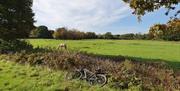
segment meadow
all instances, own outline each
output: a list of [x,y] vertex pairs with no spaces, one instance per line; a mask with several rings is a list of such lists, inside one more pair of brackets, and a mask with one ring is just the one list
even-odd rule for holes
[[143,40],[64,40],[38,39],[30,39],[29,42],[35,46],[33,47],[46,47],[57,48],[58,44],[62,43],[66,43],[67,44],[69,49],[73,50],[84,51],[88,53],[92,53],[96,55],[113,56],[119,56],[119,55],[137,59],[141,60],[152,60],[150,61],[157,60],[161,60],[166,61],[170,63],[173,63],[176,67],[180,67],[180,63],[179,65],[180,59],[180,42],[173,42],[161,41]]
[[[161,65],[155,64],[150,65],[148,64],[141,65],[141,63],[136,63],[129,61],[125,61],[121,63],[115,63],[117,64],[112,63],[107,60],[98,62],[99,59],[94,57],[90,58],[83,55],[84,54],[80,55],[80,59],[72,56],[72,59],[65,54],[53,52],[51,53],[46,53],[42,52],[25,54],[21,53],[13,55],[9,54],[10,55],[1,55],[0,66],[0,91],[8,90],[19,91],[121,91],[118,84],[117,88],[115,81],[119,81],[123,84],[130,78],[140,77],[144,83],[145,82],[149,83],[148,81],[158,84],[154,79],[158,78],[160,80],[164,87],[161,87],[162,85],[155,86],[153,85],[145,85],[141,83],[138,85],[131,85],[127,88],[121,90],[124,91],[142,91],[142,85],[148,88],[157,89],[160,91],[159,89],[166,87],[166,85],[164,81],[168,80],[172,86],[171,81],[178,80],[180,64],[180,42],[155,41],[145,40],[65,40],[43,39],[28,39],[29,43],[31,43],[36,49],[37,47],[44,48],[51,48],[56,50],[57,46],[61,43],[66,43],[69,50],[81,51],[85,52],[99,56],[110,57],[119,57],[123,56],[129,58],[136,59],[142,61],[164,61],[169,63],[173,63],[173,67],[178,68],[177,71],[175,71],[162,68],[161,69]],[[124,72],[124,76],[129,75],[131,76],[124,80],[125,82],[121,82],[123,79],[120,78],[114,79],[114,77],[111,77],[107,85],[103,87],[95,86],[91,86],[84,81],[78,80],[66,80],[65,77],[67,70],[63,70],[62,66],[63,67],[69,67],[69,64],[63,65],[69,60],[73,62],[75,61],[74,65],[83,65],[90,68],[94,67],[99,64],[110,73],[116,70],[113,76],[121,76]],[[46,66],[38,66],[38,63],[35,62],[45,63]],[[172,77],[168,74],[175,74],[176,78],[169,79]],[[128,71],[138,73],[135,75],[129,74]],[[96,63],[90,61],[88,60],[96,60]],[[155,73],[152,75],[150,75],[152,70]],[[2,61],[4,56],[6,60]],[[59,66],[53,66],[54,63]],[[169,76],[167,80],[165,76]],[[147,77],[148,79],[143,79]],[[22,65],[18,63],[24,64]]]
[[[91,86],[85,82],[84,81],[72,80],[65,80],[64,77],[66,73],[65,71],[57,71],[42,67],[36,66],[33,67],[27,64],[28,65],[21,65],[13,62],[3,61],[1,59],[0,64],[0,91],[119,91],[108,86],[107,85],[103,87],[97,86]],[[138,91],[140,90],[139,87],[132,87],[131,89],[130,87],[127,91]],[[122,91],[126,91],[127,90],[124,90]]]
[[[146,0],[122,0],[122,2],[118,2],[97,0],[91,0],[83,2],[76,1],[66,2],[68,0],[51,0],[44,2],[41,0],[1,0],[0,3],[0,91],[180,91],[180,27],[179,10],[175,9],[178,8],[179,0],[166,0],[166,2],[159,0],[156,2],[150,2]],[[129,32],[127,30],[133,30],[132,33],[120,34],[113,34],[120,28],[116,26],[122,27],[121,32]],[[153,12],[161,9],[161,7],[167,10],[162,12],[168,17],[159,16],[162,10],[160,12]],[[154,17],[149,16],[145,18],[141,17],[151,12],[155,13]],[[162,21],[163,24],[156,23],[150,19],[153,18],[157,18],[157,22]],[[67,73],[72,77],[72,79],[67,79]],[[141,19],[146,21],[142,21],[142,24],[136,24],[142,20]],[[136,17],[129,16],[131,12]],[[95,34],[97,30],[102,34]],[[129,6],[132,10],[130,10],[125,6]],[[88,33],[89,29],[95,29]],[[137,21],[133,18],[137,17]],[[51,29],[56,26],[56,29]],[[141,32],[146,31],[146,34]],[[122,19],[123,25],[121,22]]]

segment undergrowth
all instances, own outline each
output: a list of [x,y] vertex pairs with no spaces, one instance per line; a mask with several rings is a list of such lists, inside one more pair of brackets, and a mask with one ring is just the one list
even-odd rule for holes
[[56,70],[62,70],[69,71],[74,69],[75,68],[86,68],[92,71],[94,71],[98,68],[100,68],[110,75],[109,82],[110,87],[118,89],[126,89],[134,87],[134,86],[139,87],[144,91],[153,91],[151,90],[160,91],[171,91],[180,90],[180,72],[167,67],[165,63],[159,62],[144,62],[132,61],[125,58],[120,59],[106,58],[96,56],[92,56],[88,54],[79,52],[59,51],[54,51],[28,52],[24,51],[22,52],[18,52],[14,54],[3,54],[0,56],[0,60],[8,60],[19,63],[23,64],[38,65],[47,67]]

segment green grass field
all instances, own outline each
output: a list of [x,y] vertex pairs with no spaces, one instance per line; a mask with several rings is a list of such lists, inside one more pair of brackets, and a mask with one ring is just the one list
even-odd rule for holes
[[[119,55],[133,57],[139,57],[143,59],[148,59],[150,60],[155,59],[159,59],[175,63],[177,68],[178,66],[179,68],[180,58],[180,42],[173,42],[155,41],[133,40],[65,40],[67,41],[62,40],[36,39],[30,39],[32,40],[27,40],[36,47],[38,46],[41,47],[47,47],[56,48],[58,44],[63,43],[63,42],[67,43],[69,49],[75,50],[86,51],[86,52],[101,55],[117,56]],[[83,81],[71,80],[73,81],[68,81],[64,79],[64,76],[66,72],[61,71],[57,71],[46,68],[38,67],[33,67],[29,65],[22,65],[11,62],[5,61],[0,61],[0,91],[64,91],[65,88],[67,88],[71,91],[116,91],[116,89],[109,88],[109,84],[102,88],[98,86],[91,86],[85,82]],[[126,91],[140,91],[139,87],[133,87]]]
[[84,51],[95,54],[102,55],[117,56],[119,55],[132,57],[136,57],[144,59],[159,59],[171,62],[180,62],[180,42],[171,42],[159,41],[141,40],[62,40],[36,39],[32,39],[28,41],[36,47],[38,46],[41,47],[47,47],[57,48],[58,44],[63,43],[67,43],[69,49]]
[[[91,86],[85,82],[76,80],[69,81],[64,79],[64,76],[66,72],[58,71],[54,71],[47,68],[35,67],[31,67],[28,65],[21,65],[14,63],[6,61],[0,61],[0,91],[66,91],[64,90],[68,87],[69,91],[117,91],[114,89],[112,89],[107,86],[100,88],[102,87],[96,86]],[[136,88],[134,87],[132,91],[136,90],[138,91],[138,90],[137,86]]]

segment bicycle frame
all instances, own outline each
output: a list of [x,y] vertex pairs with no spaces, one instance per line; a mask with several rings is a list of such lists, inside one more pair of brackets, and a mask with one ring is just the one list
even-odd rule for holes
[[81,69],[81,71],[80,72],[85,76],[81,78],[86,79],[87,79],[95,75],[96,74],[86,69]]
[[[79,74],[77,78],[83,80],[85,80],[91,84],[91,85],[96,84],[101,84],[103,86],[106,84],[107,80],[107,75],[106,74],[101,72],[102,71],[96,70],[96,72],[91,72],[90,70],[82,68],[83,69],[77,69],[73,72],[75,72],[75,74]],[[75,75],[68,74],[67,73],[66,77],[70,77],[68,76],[71,75],[69,76],[73,78]]]

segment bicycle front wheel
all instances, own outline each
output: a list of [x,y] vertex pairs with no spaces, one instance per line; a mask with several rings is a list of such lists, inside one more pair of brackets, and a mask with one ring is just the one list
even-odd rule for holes
[[65,77],[67,80],[78,79],[80,79],[82,77],[82,73],[80,71],[76,70],[77,71],[69,72],[67,73]]

